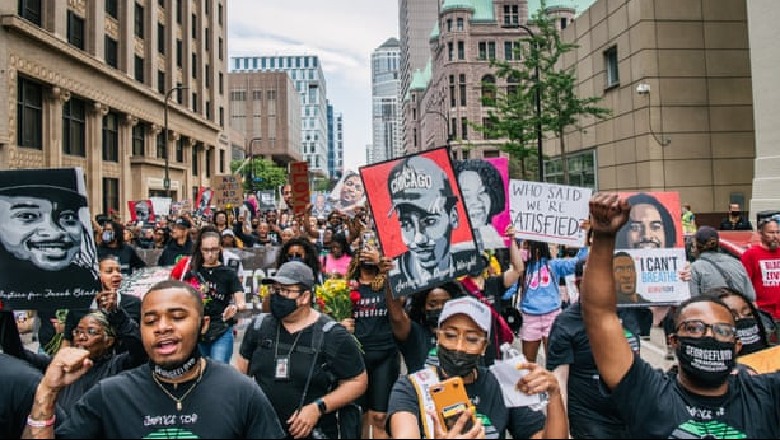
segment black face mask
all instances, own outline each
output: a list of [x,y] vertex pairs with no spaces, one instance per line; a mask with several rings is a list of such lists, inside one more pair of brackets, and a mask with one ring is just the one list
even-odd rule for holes
[[447,376],[453,377],[457,376],[464,377],[473,372],[477,367],[481,354],[471,354],[459,351],[446,349],[442,345],[438,345],[438,351],[437,351],[439,362],[441,368]]
[[752,318],[743,318],[736,321],[736,328],[737,336],[742,343],[742,347],[739,355],[747,355],[766,348],[766,346],[762,340],[759,330],[757,319],[750,317]]
[[730,214],[731,216],[736,217],[740,216],[740,211],[731,211]]
[[429,327],[433,329],[438,327],[439,318],[442,312],[442,309],[435,309],[431,310],[425,310],[425,319],[426,323]]
[[677,350],[677,355],[681,369],[685,372],[687,378],[695,385],[702,388],[716,388],[726,382],[736,364],[734,342],[721,342],[710,336],[698,337],[678,337],[679,344]]
[[279,320],[283,319],[293,313],[298,308],[296,299],[286,298],[280,295],[276,294],[272,294],[270,298],[270,304],[271,312],[272,316]]

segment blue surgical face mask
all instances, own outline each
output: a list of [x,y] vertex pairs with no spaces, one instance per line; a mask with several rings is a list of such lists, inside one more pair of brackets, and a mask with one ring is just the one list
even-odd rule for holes
[[103,242],[110,242],[114,241],[114,232],[112,231],[104,231],[101,237]]

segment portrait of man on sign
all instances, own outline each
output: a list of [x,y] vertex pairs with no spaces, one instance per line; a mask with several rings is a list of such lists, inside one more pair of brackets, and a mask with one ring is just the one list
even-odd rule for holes
[[647,193],[637,193],[628,197],[631,208],[629,221],[619,231],[616,240],[616,249],[671,248],[680,246],[678,236],[680,229],[677,225],[680,215],[673,216],[665,205],[654,195]]
[[17,170],[0,172],[0,298],[7,307],[18,309],[38,309],[47,307],[64,308],[88,305],[92,298],[81,295],[99,288],[95,247],[81,170],[73,169],[44,170]]
[[155,217],[152,204],[150,200],[140,200],[138,201],[130,201],[128,202],[130,210],[131,221],[141,224],[147,225],[155,221]]

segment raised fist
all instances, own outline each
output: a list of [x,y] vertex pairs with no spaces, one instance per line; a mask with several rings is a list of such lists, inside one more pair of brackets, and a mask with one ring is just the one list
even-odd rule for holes
[[590,228],[594,234],[609,235],[615,235],[620,228],[628,221],[631,207],[627,200],[619,198],[617,194],[613,193],[597,193],[591,199],[589,203],[590,211]]

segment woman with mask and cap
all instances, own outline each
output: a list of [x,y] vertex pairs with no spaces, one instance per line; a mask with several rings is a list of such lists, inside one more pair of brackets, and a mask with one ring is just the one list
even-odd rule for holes
[[[436,335],[438,348],[439,367],[422,370],[399,378],[395,384],[390,399],[388,413],[389,433],[395,438],[450,438],[460,434],[459,438],[505,438],[507,430],[513,438],[568,438],[568,422],[557,379],[552,373],[537,365],[528,363],[518,367],[529,371],[517,385],[519,390],[527,394],[547,393],[549,397],[545,415],[528,407],[507,408],[498,381],[491,371],[479,365],[479,360],[484,354],[489,342],[491,326],[491,314],[488,307],[475,298],[466,296],[446,302],[442,310]],[[463,414],[448,432],[440,424],[437,417],[431,417],[421,409],[429,399],[427,392],[431,383],[423,378],[433,373],[438,381],[457,376],[462,378],[470,401],[474,403],[476,422],[470,430],[461,430],[470,414]]]
[[735,324],[737,336],[742,344],[742,347],[737,356],[744,356],[770,347],[769,336],[771,332],[768,332],[760,313],[756,306],[752,303],[746,295],[730,288],[724,287],[708,290],[705,295],[713,296],[724,302],[732,312],[735,317]]

